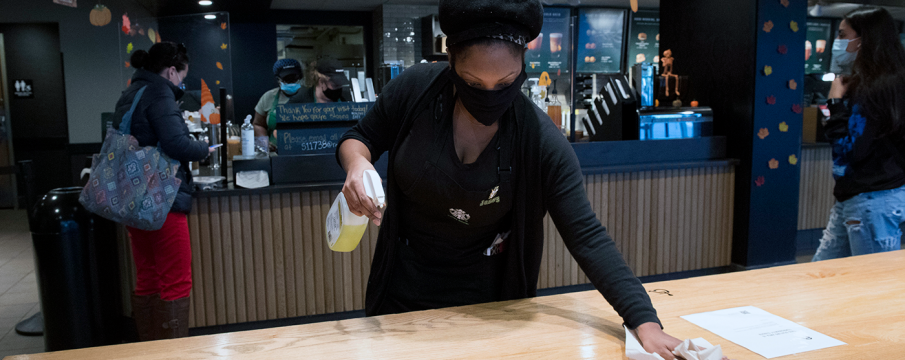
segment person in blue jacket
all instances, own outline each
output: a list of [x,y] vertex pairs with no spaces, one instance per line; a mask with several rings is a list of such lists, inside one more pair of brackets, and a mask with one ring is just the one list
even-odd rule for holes
[[191,273],[191,250],[186,215],[191,211],[192,197],[192,178],[188,162],[204,160],[212,151],[207,143],[192,139],[176,102],[184,93],[181,87],[189,69],[189,59],[185,46],[168,42],[154,44],[148,51],[138,50],[131,57],[131,66],[136,69],[130,84],[117,102],[113,125],[118,128],[124,114],[128,112],[139,90],[145,88],[133,113],[130,127],[131,135],[137,139],[140,146],[155,146],[172,159],[181,162],[176,174],[182,183],[162,229],[151,232],[128,227],[137,275],[136,287],[132,296],[132,309],[140,340],[144,341],[188,336],[189,295],[192,286]]

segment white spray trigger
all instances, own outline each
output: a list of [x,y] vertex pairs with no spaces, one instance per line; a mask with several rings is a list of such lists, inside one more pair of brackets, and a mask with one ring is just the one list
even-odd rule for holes
[[363,181],[367,196],[370,197],[378,208],[383,208],[385,205],[385,195],[380,177],[376,171],[372,170],[366,170],[363,174]]

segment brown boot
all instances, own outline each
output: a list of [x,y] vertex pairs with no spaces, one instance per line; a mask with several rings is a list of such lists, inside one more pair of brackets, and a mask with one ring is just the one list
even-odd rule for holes
[[189,303],[190,297],[185,297],[171,301],[161,300],[155,310],[155,322],[157,329],[158,339],[170,339],[184,337],[188,337]]
[[156,335],[153,317],[154,311],[160,299],[159,294],[146,295],[142,296],[132,294],[131,301],[133,318],[136,324],[138,336],[140,341],[147,341],[156,340]]

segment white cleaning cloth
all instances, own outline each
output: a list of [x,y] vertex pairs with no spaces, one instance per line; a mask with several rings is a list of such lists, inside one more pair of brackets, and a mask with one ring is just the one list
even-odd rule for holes
[[[681,357],[687,360],[721,360],[723,356],[721,348],[719,345],[714,346],[701,337],[694,339],[686,339],[674,349],[673,354]],[[638,360],[665,360],[658,354],[653,354],[646,352],[638,339],[634,331],[630,330],[624,326],[626,339],[626,355],[629,359]]]

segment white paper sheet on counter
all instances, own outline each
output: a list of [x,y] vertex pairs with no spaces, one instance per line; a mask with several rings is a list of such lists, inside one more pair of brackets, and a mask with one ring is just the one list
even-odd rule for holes
[[767,358],[771,358],[842,345],[847,345],[845,343],[753,306],[746,306],[703,313],[681,316],[684,319]]

